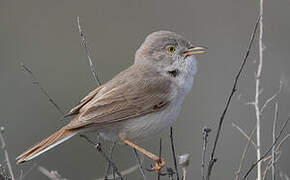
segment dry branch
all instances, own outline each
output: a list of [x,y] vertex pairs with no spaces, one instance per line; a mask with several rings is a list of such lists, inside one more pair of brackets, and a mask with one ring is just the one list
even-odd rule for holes
[[252,32],[248,48],[245,55],[241,65],[236,75],[232,89],[230,94],[228,98],[223,112],[219,120],[218,130],[217,131],[213,147],[212,151],[211,156],[208,167],[207,178],[205,179],[209,180],[212,170],[213,166],[217,160],[215,157],[215,151],[219,138],[223,122],[228,109],[233,96],[237,90],[237,84],[240,76],[250,53],[250,52],[256,32],[260,19],[260,17],[259,17],[256,22],[253,32]]
[[30,75],[32,80],[32,84],[37,86],[40,90],[42,94],[43,94],[47,97],[49,101],[58,111],[61,115],[64,115],[65,114],[61,109],[56,102],[48,93],[43,87],[41,83],[38,80],[34,74],[31,69],[22,62],[20,63],[22,68]]
[[[142,165],[142,160],[141,160],[137,151],[134,147],[133,149],[137,163],[138,163],[138,167],[141,174],[144,180],[148,180],[147,179],[144,172]],[[142,157],[144,157],[143,155]]]
[[[260,121],[261,117],[261,113],[259,105],[260,93],[261,92],[260,83],[262,69],[263,63],[263,19],[263,0],[260,0],[260,18],[259,25],[260,29],[259,34],[259,61],[258,68],[256,76],[255,98],[254,104],[256,117],[256,124],[257,128],[256,133],[256,138],[257,150],[256,148],[257,160],[258,160],[261,158],[261,145],[260,128],[261,124]],[[258,161],[257,167],[257,180],[261,180],[261,163],[262,162]]]
[[238,180],[239,178],[239,176],[241,172],[244,162],[248,148],[250,144],[251,141],[252,143],[252,138],[256,129],[256,126],[252,131],[250,135],[251,136],[248,136],[245,134],[248,138],[249,137],[245,147],[243,151],[239,166],[238,170],[236,171],[236,175],[235,180]]
[[257,160],[257,161],[253,163],[249,169],[245,174],[246,175],[244,175],[242,180],[245,180],[253,169],[254,168],[256,167],[258,163],[262,161],[271,151],[272,149],[276,144],[278,140],[281,136],[287,124],[290,119],[290,117],[289,115],[287,119],[284,123],[278,135],[275,139],[274,144],[273,142],[269,149],[265,152],[263,156],[259,157],[261,158]]
[[170,130],[170,139],[172,152],[174,163],[176,176],[177,178],[177,180],[179,180],[179,175],[177,161],[175,150],[175,146],[173,136],[173,128],[171,125]]
[[88,46],[87,47],[87,42],[85,38],[85,35],[82,29],[80,22],[80,19],[77,15],[77,22],[78,30],[80,34],[81,43],[84,49],[85,53],[87,56],[89,63],[91,72],[95,80],[98,84],[100,87],[101,83],[100,80],[96,72],[90,56],[90,52]]
[[201,174],[202,180],[206,180],[205,169],[206,153],[207,146],[208,142],[208,135],[212,130],[210,128],[204,127],[203,130],[203,144],[202,157],[201,170]]
[[103,150],[100,143],[96,143],[91,140],[91,139],[84,135],[79,135],[86,140],[96,148],[98,152],[100,152],[105,159],[110,163],[113,168],[113,176],[114,174],[114,170],[118,176],[119,176],[121,180],[123,180],[123,177],[119,171],[117,167],[113,161],[111,159]]

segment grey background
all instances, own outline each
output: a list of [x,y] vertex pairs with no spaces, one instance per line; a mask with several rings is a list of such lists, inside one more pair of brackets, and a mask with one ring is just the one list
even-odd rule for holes
[[[201,0],[182,0],[178,1],[166,0],[103,0],[99,1],[39,0],[0,0],[0,19],[1,23],[0,34],[1,41],[0,46],[0,125],[5,126],[5,136],[15,172],[18,175],[21,167],[25,172],[35,161],[50,170],[57,170],[65,177],[72,180],[81,179],[92,179],[102,176],[106,163],[99,153],[90,145],[79,137],[74,138],[34,161],[17,167],[14,160],[17,155],[34,143],[45,137],[66,123],[69,120],[61,120],[61,116],[33,84],[29,77],[20,67],[20,62],[24,61],[34,72],[45,88],[61,107],[67,111],[96,86],[89,69],[88,62],[81,46],[76,24],[76,16],[80,16],[89,44],[96,69],[103,83],[108,81],[116,74],[132,64],[134,53],[148,33],[161,29],[170,30],[180,33],[192,41],[192,43],[209,47],[209,53],[199,57],[199,69],[193,89],[185,100],[182,112],[175,125],[175,137],[178,154],[191,153],[191,161],[188,174],[190,179],[200,179],[200,168],[202,144],[202,127],[207,126],[216,130],[217,122],[231,88],[233,79],[248,44],[249,37],[258,14],[258,1],[224,0],[215,1]],[[254,46],[238,86],[239,90],[234,98],[226,117],[217,150],[218,161],[213,171],[213,179],[233,179],[246,140],[232,125],[232,121],[249,133],[255,125],[254,107],[243,105],[254,99],[254,79],[257,56],[257,40]],[[265,47],[262,86],[264,90],[261,98],[263,102],[278,89],[280,80],[289,81],[290,75],[289,47],[290,17],[290,0],[277,0],[275,1],[265,1],[265,10],[264,23],[265,27],[264,38]],[[262,145],[263,153],[271,144],[271,131],[273,115],[273,105],[270,105],[262,119]],[[119,145],[112,156],[122,170],[136,163],[131,149]],[[289,88],[284,88],[279,100],[279,128],[289,112]],[[278,166],[282,171],[290,173],[289,153],[290,143],[286,141]],[[162,134],[164,143],[163,148],[164,156],[169,166],[173,167],[167,129]],[[142,144],[153,152],[158,153],[159,136]],[[246,168],[255,160],[255,151],[251,145],[246,161]],[[48,179],[35,169],[29,174],[28,179]],[[128,176],[128,179],[142,179],[138,172]],[[210,146],[213,142],[215,131],[210,134]],[[3,163],[3,153],[1,152],[0,159]],[[146,166],[149,167],[150,161],[146,160]],[[254,172],[250,179],[255,179]],[[151,179],[156,178],[148,173]]]

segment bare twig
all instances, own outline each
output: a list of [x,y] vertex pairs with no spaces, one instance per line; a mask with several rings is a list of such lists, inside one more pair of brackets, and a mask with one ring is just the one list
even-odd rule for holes
[[49,179],[54,180],[67,180],[66,178],[62,178],[60,174],[56,171],[50,171],[41,166],[38,166],[38,170],[43,174],[46,175]]
[[[104,178],[106,180],[111,168],[111,164],[112,163],[108,162],[108,167],[106,172]],[[113,142],[110,150],[110,159],[112,159],[112,155],[116,144],[116,142]]]
[[272,102],[273,100],[277,99],[278,96],[281,92],[284,85],[283,81],[280,81],[280,85],[278,90],[274,93],[272,97],[268,98],[260,109],[260,113],[263,113],[268,104]]
[[282,145],[287,139],[288,138],[290,137],[290,134],[287,134],[280,142],[277,146],[276,149],[276,151],[280,151],[280,149]]
[[3,132],[4,134],[4,128],[2,125],[0,128],[0,140],[2,145],[1,148],[3,149],[5,158],[5,161],[8,168],[9,173],[11,177],[11,180],[15,180],[15,178],[12,168],[11,163],[10,161],[8,152],[6,143],[5,142]]
[[243,177],[243,180],[245,180],[250,173],[253,169],[254,168],[256,167],[258,163],[262,161],[271,151],[273,147],[274,147],[278,140],[281,136],[287,124],[290,119],[290,117],[289,115],[287,119],[284,123],[278,135],[275,139],[274,144],[273,142],[269,149],[265,152],[263,156],[259,157],[261,158],[259,159],[255,162],[253,163],[249,169],[245,174]]
[[22,68],[30,75],[32,80],[32,84],[37,86],[40,89],[41,93],[42,93],[47,97],[49,101],[57,110],[61,115],[64,115],[65,114],[61,109],[56,102],[48,93],[43,87],[41,83],[36,77],[30,68],[22,62],[20,63]]
[[245,147],[243,151],[239,166],[238,170],[236,171],[236,175],[235,180],[238,180],[239,178],[239,176],[241,172],[244,162],[246,155],[246,153],[250,144],[251,141],[252,143],[252,138],[256,129],[256,126],[252,131],[249,137]]
[[[279,159],[280,158],[282,153],[281,148],[282,144],[286,141],[289,136],[290,138],[290,134],[287,134],[279,143],[276,148],[274,155],[275,159],[271,159],[273,158],[273,155],[271,155],[267,157],[264,158],[263,161],[271,160],[267,163],[267,165],[263,173],[263,180],[266,178],[267,173],[272,165],[276,163]],[[272,153],[274,148],[274,146],[272,149]]]
[[206,156],[206,152],[208,141],[208,134],[213,130],[209,129],[211,128],[205,127],[203,129],[203,145],[202,156],[201,171],[202,180],[206,180],[205,171],[205,166]]
[[85,38],[85,35],[83,31],[80,23],[80,19],[78,15],[77,18],[77,22],[78,30],[80,34],[81,43],[84,49],[85,53],[86,54],[89,61],[89,65],[90,65],[91,72],[95,80],[98,84],[100,87],[101,83],[100,80],[97,74],[96,73],[95,69],[90,56],[90,52],[88,46],[87,47],[87,42]]
[[260,16],[257,20],[252,33],[251,36],[248,48],[245,55],[237,74],[234,81],[233,87],[229,96],[226,103],[225,108],[219,120],[218,130],[217,131],[213,147],[210,160],[209,162],[207,176],[207,180],[209,180],[211,174],[212,168],[214,164],[217,160],[215,157],[215,152],[217,144],[219,139],[220,133],[224,119],[228,109],[233,96],[237,90],[237,84],[240,76],[244,68],[245,64],[247,61],[253,42],[256,32],[260,20]]
[[[275,143],[276,135],[275,136],[276,132],[276,124],[278,116],[278,104],[279,103],[275,102],[275,106],[274,117],[272,131],[272,141],[273,145]],[[271,170],[272,172],[272,180],[275,180],[275,144],[272,149],[272,166]]]
[[175,152],[175,148],[173,136],[173,128],[171,125],[170,130],[170,134],[171,146],[173,158],[174,161],[175,171],[177,179],[178,180],[179,180],[179,174],[178,169],[176,156]]
[[[256,143],[252,140],[250,136],[248,136],[246,132],[236,124],[234,123],[232,123],[232,126],[236,128],[241,134],[249,140],[250,140],[250,141],[255,148],[257,148],[257,147]],[[256,127],[253,129],[256,130]]]
[[144,180],[148,180],[147,179],[144,172],[142,165],[142,162],[136,149],[134,147],[133,149],[137,163],[138,163],[138,167],[141,174]]
[[[261,113],[259,105],[260,95],[261,90],[260,83],[261,75],[263,64],[263,20],[263,0],[260,0],[260,13],[259,30],[259,60],[257,72],[256,77],[255,99],[254,108],[255,106],[256,122],[257,129],[256,132],[256,141],[257,147],[256,152],[257,160],[259,160],[261,157],[261,141],[260,130],[261,122],[260,124],[261,117]],[[261,161],[258,161],[257,167],[257,180],[261,180],[261,172],[262,168],[261,165]]]
[[[113,169],[113,172],[115,169],[115,171],[120,178],[122,180],[123,180],[123,176],[122,176],[114,162],[110,159],[110,158],[103,150],[100,143],[96,143],[91,140],[91,139],[86,136],[82,134],[80,136],[89,142],[89,143],[94,145],[98,152],[100,152],[105,159],[112,165]],[[114,173],[113,174],[114,176]]]

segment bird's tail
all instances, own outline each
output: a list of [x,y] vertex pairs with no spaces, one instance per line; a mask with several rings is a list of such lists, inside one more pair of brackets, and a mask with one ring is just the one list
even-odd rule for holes
[[40,142],[30,148],[16,158],[18,164],[28,161],[36,157],[49,150],[65,141],[69,139],[78,133],[78,131],[76,130],[70,130],[63,128],[56,132]]

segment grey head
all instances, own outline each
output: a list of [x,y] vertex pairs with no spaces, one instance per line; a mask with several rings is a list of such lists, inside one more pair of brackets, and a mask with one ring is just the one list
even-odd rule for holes
[[195,47],[187,40],[182,36],[176,33],[169,31],[158,31],[152,33],[147,36],[145,40],[140,47],[136,52],[135,57],[135,64],[141,63],[145,64],[149,63],[161,70],[174,71],[175,69],[186,68],[183,66],[190,66],[191,63],[186,63],[186,59],[193,59],[187,57],[197,54],[203,54],[206,52],[206,48],[202,47]]

